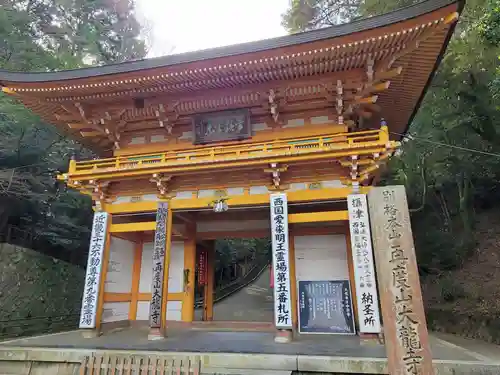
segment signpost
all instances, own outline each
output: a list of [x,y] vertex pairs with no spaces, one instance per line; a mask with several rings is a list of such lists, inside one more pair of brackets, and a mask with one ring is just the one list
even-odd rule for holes
[[434,374],[428,334],[424,311],[420,284],[406,195],[404,186],[388,186],[386,187],[374,187],[368,195],[373,241],[381,303],[381,307],[384,324],[385,343],[388,360],[389,373],[393,375]]
[[164,274],[164,269],[166,245],[166,232],[168,208],[168,202],[159,202],[158,205],[156,219],[156,227],[153,251],[152,287],[152,295],[150,305],[150,328],[160,328],[161,324],[162,304],[162,294]]
[[103,264],[103,256],[106,240],[106,234],[109,214],[105,212],[96,212],[94,215],[87,265],[87,269],[83,294],[79,328],[96,328],[96,318],[97,306],[99,298],[99,290],[101,275]]
[[380,317],[378,295],[375,276],[375,270],[372,247],[372,241],[370,229],[367,199],[365,194],[352,194],[347,197],[348,205],[350,234],[352,253],[356,293],[356,299],[358,315],[358,326],[361,333],[381,333]]
[[326,281],[299,281],[298,289],[299,297],[298,301],[299,315],[299,333],[332,334],[355,334],[355,328],[349,280],[328,280]]
[[275,193],[270,196],[271,224],[273,263],[274,308],[275,326],[280,329],[292,329],[291,295],[290,275],[289,260],[288,215],[287,198],[286,193]]

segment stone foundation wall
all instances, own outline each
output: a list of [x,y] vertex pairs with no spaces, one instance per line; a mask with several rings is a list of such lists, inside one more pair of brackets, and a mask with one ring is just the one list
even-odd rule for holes
[[0,244],[0,339],[24,335],[30,335],[50,333],[68,329],[75,329],[78,323],[85,272],[82,268],[28,249],[8,244]]

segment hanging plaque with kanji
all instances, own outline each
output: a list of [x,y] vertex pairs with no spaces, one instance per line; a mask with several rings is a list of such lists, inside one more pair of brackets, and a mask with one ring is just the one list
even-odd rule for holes
[[272,245],[273,259],[274,306],[275,326],[281,329],[292,328],[291,298],[290,289],[289,254],[288,223],[287,196],[283,193],[277,193],[270,196],[271,224]]
[[198,256],[198,284],[199,286],[203,286],[207,284],[207,250],[205,249],[201,249]]

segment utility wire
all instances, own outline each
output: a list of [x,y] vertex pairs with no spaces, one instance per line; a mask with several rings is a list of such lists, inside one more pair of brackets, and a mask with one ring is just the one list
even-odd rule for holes
[[419,141],[424,142],[438,146],[446,147],[459,150],[483,155],[492,156],[500,159],[500,154],[493,153],[465,147],[453,145],[441,142],[429,140],[424,138],[416,137],[412,135],[399,133],[391,131],[389,133],[400,136],[407,139]]
[[14,167],[2,169],[0,169],[0,171],[8,171],[20,169],[27,168],[31,167],[36,166],[46,165],[48,163],[46,162],[38,162],[40,163],[36,163]]

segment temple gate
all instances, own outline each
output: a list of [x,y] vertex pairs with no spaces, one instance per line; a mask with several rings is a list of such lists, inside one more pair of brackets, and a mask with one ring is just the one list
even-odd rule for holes
[[[270,237],[273,250],[274,319],[277,342],[289,342],[293,331],[302,334],[329,333],[377,337],[385,326],[393,339],[404,329],[387,322],[392,316],[386,313],[402,296],[377,292],[388,285],[388,275],[380,276],[390,262],[380,249],[393,245],[381,239],[384,202],[372,189],[385,162],[399,150],[400,142],[419,105],[451,35],[462,4],[447,0],[434,0],[356,23],[241,45],[106,66],[37,74],[0,72],[2,91],[18,99],[48,122],[97,153],[100,159],[86,160],[71,159],[68,170],[58,178],[69,186],[93,197],[95,213],[80,325],[82,330],[96,334],[116,326],[142,324],[149,327],[149,339],[159,339],[168,334],[168,327],[193,324],[197,247],[207,251],[206,321],[213,317],[213,243],[217,238]],[[417,278],[409,278],[415,314],[421,314]],[[415,264],[412,246],[406,242],[404,256],[409,261],[408,273]],[[418,331],[425,350],[425,322],[419,320],[418,326],[406,328]],[[410,355],[398,346],[397,355]]]

